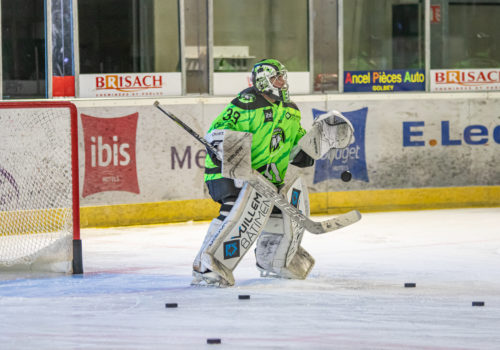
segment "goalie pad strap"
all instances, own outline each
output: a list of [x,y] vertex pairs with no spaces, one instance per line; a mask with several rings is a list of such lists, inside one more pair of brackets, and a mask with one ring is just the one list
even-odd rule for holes
[[207,168],[206,166],[205,170],[205,174],[216,174],[221,173],[222,169],[222,167],[220,166],[212,168]]
[[291,164],[298,167],[302,168],[309,167],[313,165],[314,165],[314,159],[301,149],[295,156],[292,161]]

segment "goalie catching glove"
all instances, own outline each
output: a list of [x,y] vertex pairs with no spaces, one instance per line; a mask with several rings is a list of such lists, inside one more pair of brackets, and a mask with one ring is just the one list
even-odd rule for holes
[[329,150],[345,148],[354,142],[354,129],[350,121],[339,112],[334,110],[319,116],[314,122],[312,128],[307,132],[305,136],[301,138],[297,146],[294,150],[292,156],[298,155],[301,150],[311,157],[316,160],[321,159]]

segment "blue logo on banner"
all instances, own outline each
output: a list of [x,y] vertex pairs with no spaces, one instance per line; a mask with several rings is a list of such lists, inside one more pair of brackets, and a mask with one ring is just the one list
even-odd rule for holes
[[[346,170],[350,171],[353,179],[369,182],[367,171],[365,152],[365,131],[368,108],[367,107],[358,110],[347,112],[341,112],[352,124],[354,128],[354,132],[355,142],[344,149],[334,149],[329,151],[323,158],[316,161],[315,166],[314,178],[313,183],[318,183],[330,179],[340,179],[341,174]],[[312,110],[314,119],[327,112],[313,108]]]
[[393,70],[371,71],[344,71],[344,92],[381,92],[404,91],[425,91],[425,71],[420,69],[408,69],[406,70]]

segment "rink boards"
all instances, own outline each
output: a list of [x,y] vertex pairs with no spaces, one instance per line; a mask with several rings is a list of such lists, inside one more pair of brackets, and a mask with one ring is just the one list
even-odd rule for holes
[[[288,178],[299,172],[309,186],[312,214],[343,212],[353,208],[363,211],[495,206],[500,206],[500,93],[486,92],[482,93],[441,93],[310,95],[298,96],[294,98],[302,113],[302,124],[306,130],[312,125],[313,119],[324,111],[335,109],[346,115],[355,127],[355,143],[343,150],[331,152],[312,167],[305,169],[289,168]],[[82,227],[128,225],[211,219],[219,207],[210,200],[203,182],[205,149],[198,142],[155,108],[153,99],[119,100],[92,100],[73,100],[78,109],[79,122],[80,194]],[[160,103],[200,134],[204,134],[211,122],[233,97],[161,98]],[[348,169],[354,175],[350,182],[341,182],[340,173]]]

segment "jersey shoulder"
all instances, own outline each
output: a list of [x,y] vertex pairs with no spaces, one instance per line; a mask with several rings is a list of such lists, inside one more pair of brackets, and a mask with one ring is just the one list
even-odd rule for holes
[[299,110],[298,106],[293,102],[292,101],[288,102],[284,102],[283,105],[286,107],[294,109],[298,111],[299,111]]
[[237,97],[230,102],[235,106],[245,110],[253,110],[270,106],[270,103],[259,93],[252,87],[250,87],[240,92]]

